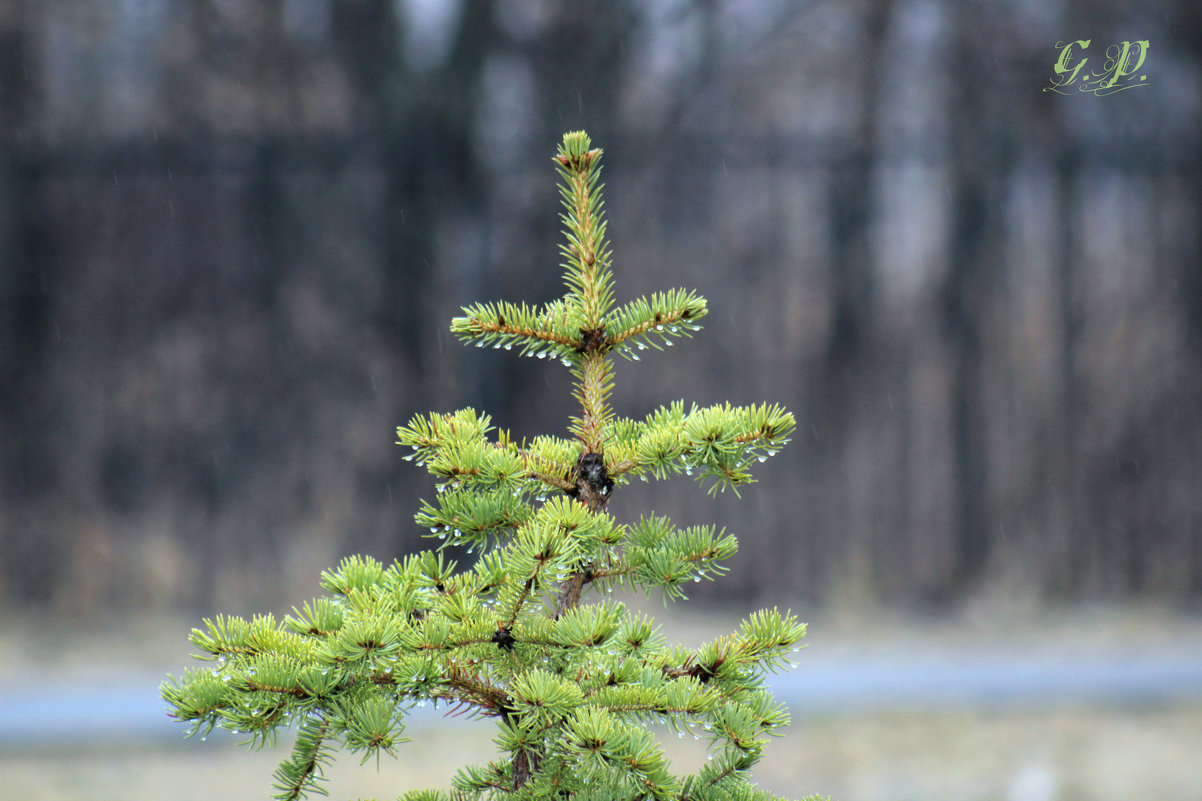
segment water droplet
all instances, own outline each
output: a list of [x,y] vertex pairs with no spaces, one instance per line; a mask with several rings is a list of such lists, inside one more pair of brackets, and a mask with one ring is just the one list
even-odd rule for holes
[[506,344],[504,345],[504,349],[509,352],[512,348],[512,344]]

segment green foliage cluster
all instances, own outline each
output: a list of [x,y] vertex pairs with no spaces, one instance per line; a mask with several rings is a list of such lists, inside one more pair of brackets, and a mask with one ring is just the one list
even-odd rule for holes
[[[415,520],[444,546],[387,565],[353,556],[320,577],[326,596],[308,602],[283,619],[218,617],[193,630],[191,641],[210,664],[167,679],[161,690],[175,717],[202,733],[220,727],[244,733],[253,747],[273,742],[280,729],[296,727],[295,746],[275,774],[278,799],[295,799],[321,789],[322,769],[340,746],[367,759],[394,752],[404,740],[406,712],[431,702],[457,713],[496,719],[498,759],[459,770],[449,791],[412,790],[403,800],[518,799],[733,801],[776,798],[755,787],[748,773],[760,758],[767,738],[788,724],[788,714],[762,685],[767,672],[781,668],[804,634],[804,625],[777,610],[755,613],[735,632],[694,649],[666,645],[653,621],[611,598],[613,587],[682,597],[688,582],[715,577],[738,548],[734,536],[707,526],[680,529],[661,516],[621,524],[603,509],[616,488],[631,480],[690,473],[714,490],[752,482],[751,466],[779,450],[795,427],[792,415],[777,406],[688,408],[678,401],[639,420],[618,417],[609,409],[613,353],[632,358],[697,331],[706,301],[681,289],[616,307],[598,176],[600,155],[583,132],[566,134],[558,153],[567,243],[562,248],[568,294],[542,307],[501,303],[473,305],[452,322],[452,331],[469,342],[562,361],[571,369],[580,410],[568,426],[571,437],[541,436],[518,444],[475,410],[417,416],[398,430],[398,442],[438,480],[436,499],[422,504]],[[647,725],[655,722],[708,738],[712,758],[694,776],[675,776]],[[452,544],[480,551],[472,566],[460,568],[442,548]],[[600,595],[595,603],[580,602],[586,590]]]

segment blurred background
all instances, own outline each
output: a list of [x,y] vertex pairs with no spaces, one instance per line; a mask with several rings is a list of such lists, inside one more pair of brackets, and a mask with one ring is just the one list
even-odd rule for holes
[[[710,299],[704,331],[671,351],[619,366],[614,406],[634,418],[667,401],[784,404],[799,419],[794,440],[742,495],[710,499],[688,481],[623,488],[608,508],[624,520],[654,509],[683,523],[725,524],[743,543],[729,576],[694,595],[717,610],[789,605],[848,633],[844,654],[912,625],[937,644],[983,628],[1012,637],[1055,616],[1055,642],[1085,630],[1113,645],[1143,636],[1197,647],[1202,555],[1202,6],[1192,0],[1034,2],[1030,0],[612,0],[257,0],[7,0],[0,9],[0,636],[12,669],[34,673],[69,656],[80,632],[100,637],[93,660],[119,640],[133,662],[172,665],[153,644],[167,630],[182,662],[184,630],[201,614],[283,611],[315,594],[317,573],[351,552],[387,560],[426,546],[411,518],[432,484],[394,445],[394,429],[416,413],[476,406],[517,437],[564,432],[570,412],[567,371],[545,362],[461,346],[446,330],[461,306],[479,300],[547,301],[560,294],[558,201],[551,157],[563,132],[584,127],[602,149],[618,301],[681,285]],[[1051,773],[978,782],[983,798],[1102,798]],[[1120,93],[1078,92],[1089,71],[1103,72],[1111,45],[1144,40],[1146,57]],[[1047,91],[1066,42],[1088,63],[1066,95]],[[934,797],[928,787],[894,795],[851,783],[796,788],[866,798]],[[1171,743],[1202,743],[1202,714],[1177,709]]]

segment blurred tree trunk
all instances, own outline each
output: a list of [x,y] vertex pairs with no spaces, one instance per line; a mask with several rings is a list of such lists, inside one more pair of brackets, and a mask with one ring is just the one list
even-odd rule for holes
[[1053,435],[1046,444],[1044,457],[1051,472],[1044,488],[1044,505],[1050,514],[1045,518],[1049,526],[1048,535],[1052,550],[1044,564],[1045,580],[1059,593],[1072,596],[1080,590],[1088,560],[1079,540],[1081,506],[1079,498],[1079,433],[1078,418],[1080,407],[1077,355],[1081,326],[1081,313],[1076,298],[1075,258],[1081,243],[1076,228],[1076,190],[1080,174],[1080,160],[1075,144],[1067,144],[1060,149],[1055,168],[1055,211],[1056,215],[1054,265],[1056,275],[1059,331],[1059,389],[1057,405],[1054,410]]
[[[1001,271],[1003,180],[1011,168],[1011,149],[1007,127],[997,124],[1001,115],[989,86],[970,80],[956,80],[949,109],[951,153],[950,173],[951,211],[948,272],[943,286],[942,332],[949,355],[951,379],[950,426],[953,485],[948,497],[953,513],[947,586],[935,594],[938,600],[963,599],[981,583],[993,551],[993,512],[988,501],[986,370],[984,341],[988,306]],[[975,4],[955,4],[952,10],[953,34],[951,74],[964,76],[984,74],[989,68],[990,33],[983,30],[981,9]]]
[[[496,408],[497,359],[482,360],[479,353],[457,354],[444,347],[449,313],[473,298],[494,296],[491,278],[484,266],[487,224],[483,178],[475,149],[478,94],[485,58],[496,37],[493,2],[470,0],[463,2],[445,59],[429,67],[417,67],[406,53],[403,23],[393,0],[360,0],[332,4],[332,50],[348,76],[354,104],[383,173],[383,190],[378,214],[380,291],[373,328],[380,332],[401,373],[398,385],[414,388],[408,396],[388,398],[398,424],[414,413],[432,408]],[[346,543],[351,548],[391,556],[420,546],[418,535],[407,514],[401,514],[393,530],[381,529],[374,541]],[[416,487],[401,489],[400,509],[416,505]],[[389,487],[387,474],[373,477],[370,486]]]
[[[1186,443],[1198,443],[1202,438],[1198,431],[1202,406],[1202,124],[1193,137],[1192,153],[1184,154],[1189,164],[1186,174],[1191,176],[1193,233],[1193,243],[1183,243],[1184,249],[1193,246],[1192,253],[1178,254],[1174,260],[1179,267],[1179,296],[1183,309],[1186,355],[1192,368],[1187,371],[1187,395],[1183,403],[1194,412],[1186,421],[1193,433]],[[1202,538],[1197,531],[1179,531],[1169,549],[1177,554],[1177,566],[1184,578],[1181,583],[1185,596],[1196,603],[1202,598]],[[1172,6],[1173,21],[1168,22],[1170,32],[1185,43],[1185,50],[1195,56],[1195,67],[1202,58],[1202,4],[1188,0],[1180,0]],[[1195,477],[1202,473],[1202,455],[1195,444],[1185,462],[1185,469]],[[1198,93],[1194,100],[1195,107],[1202,106],[1202,87],[1195,83]]]
[[[56,472],[47,442],[55,429],[54,400],[46,390],[47,352],[54,332],[52,291],[56,270],[53,218],[43,203],[47,163],[35,139],[42,97],[36,78],[41,74],[33,37],[37,4],[29,0],[13,0],[13,5],[0,16],[0,302],[0,449],[5,455],[5,473],[0,476],[0,515],[15,507],[26,511],[54,485]],[[50,537],[6,536],[4,560],[0,560],[4,590],[28,603],[46,603],[56,588],[62,553]],[[25,528],[12,520],[0,519],[0,527],[10,531]]]
[[[829,176],[829,197],[831,220],[831,250],[829,288],[832,317],[825,349],[824,375],[815,405],[817,418],[826,421],[816,435],[815,456],[825,467],[826,480],[836,482],[823,506],[831,517],[818,523],[831,549],[824,557],[854,584],[873,581],[876,570],[872,532],[853,506],[853,489],[846,484],[855,477],[849,468],[852,435],[857,426],[865,424],[859,415],[872,406],[865,396],[876,389],[870,384],[876,333],[875,325],[874,256],[871,245],[874,178],[877,169],[879,116],[884,50],[893,8],[893,0],[875,0],[868,5],[863,22],[863,45],[852,85],[842,87],[846,97],[855,99],[854,123]],[[843,535],[831,537],[830,532],[843,528]]]
[[430,343],[432,326],[443,327],[442,319],[426,320],[422,310],[440,308],[426,299],[435,285],[432,273],[441,267],[458,271],[459,265],[439,265],[435,239],[441,224],[481,219],[483,207],[478,166],[473,148],[474,106],[484,58],[495,34],[492,20],[493,4],[482,0],[465,1],[449,54],[441,64],[430,70],[418,70],[407,61],[396,6],[391,0],[363,0],[334,4],[332,33],[336,53],[351,79],[357,98],[383,145],[385,179],[383,265],[385,280],[377,313],[382,326],[421,373],[437,368],[423,343]]
[[[1176,260],[1183,267],[1180,278],[1182,289],[1180,297],[1185,309],[1187,329],[1187,342],[1192,357],[1202,373],[1202,270],[1198,267],[1202,258],[1202,128],[1193,138],[1193,152],[1184,155],[1188,159],[1192,156],[1192,173],[1193,205],[1195,214],[1194,237],[1194,259],[1185,258]],[[1183,0],[1174,7],[1175,19],[1170,29],[1183,44],[1202,61],[1202,4]],[[1194,100],[1195,104],[1202,105],[1202,87]],[[1196,542],[1202,543],[1202,538],[1195,538]],[[1202,584],[1197,588],[1202,591]]]

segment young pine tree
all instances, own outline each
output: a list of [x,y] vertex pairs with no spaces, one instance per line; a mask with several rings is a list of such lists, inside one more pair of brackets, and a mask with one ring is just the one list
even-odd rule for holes
[[[450,329],[463,340],[559,361],[571,370],[579,413],[569,421],[570,438],[548,435],[517,443],[474,409],[416,417],[398,430],[399,443],[438,480],[436,500],[423,503],[416,522],[448,545],[469,546],[480,553],[474,565],[462,569],[438,550],[415,554],[386,567],[369,558],[351,557],[320,577],[327,595],[305,604],[279,622],[270,617],[206,619],[190,640],[212,664],[166,680],[161,690],[175,717],[204,733],[218,726],[246,734],[252,747],[273,741],[278,730],[296,726],[295,746],[275,774],[278,799],[297,799],[321,788],[322,769],[339,746],[368,757],[398,748],[407,711],[426,702],[496,721],[497,759],[458,770],[449,792],[409,790],[403,800],[504,799],[735,801],[776,798],[756,788],[749,776],[769,736],[788,724],[787,712],[762,685],[765,673],[781,667],[804,634],[804,625],[774,610],[755,613],[736,631],[695,649],[665,645],[652,621],[607,595],[615,587],[681,598],[683,584],[718,575],[737,548],[735,537],[710,527],[679,528],[658,515],[623,524],[604,511],[613,493],[631,480],[690,473],[717,490],[751,482],[751,464],[777,452],[794,428],[793,416],[775,405],[690,407],[676,401],[638,420],[616,416],[609,405],[615,355],[631,359],[697,331],[707,302],[691,291],[673,290],[616,307],[599,178],[600,154],[583,131],[566,134],[556,156],[563,200],[565,296],[541,307],[503,302],[473,305]],[[708,737],[711,758],[696,775],[675,776],[647,725],[655,722]]]

